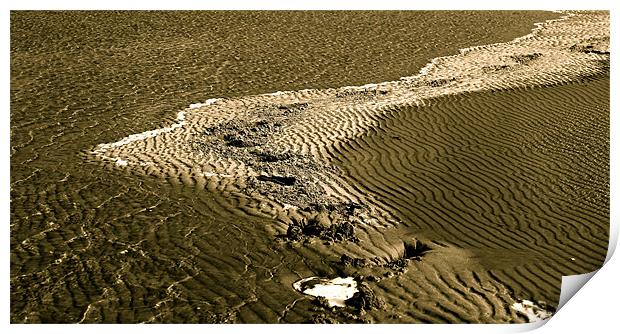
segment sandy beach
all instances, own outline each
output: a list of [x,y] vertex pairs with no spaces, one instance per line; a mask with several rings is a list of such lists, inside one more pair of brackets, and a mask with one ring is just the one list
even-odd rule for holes
[[[561,276],[589,272],[601,267],[607,251],[609,220],[609,12],[563,11],[537,25],[529,32],[501,42],[459,48],[458,53],[443,53],[397,79],[319,87],[299,81],[300,89],[267,91],[207,97],[178,109],[161,124],[96,143],[76,154],[95,170],[132,180],[145,196],[139,200],[125,195],[135,190],[108,191],[104,184],[96,186],[101,196],[84,196],[85,207],[105,207],[107,202],[123,197],[132,210],[83,211],[78,215],[67,215],[74,223],[70,233],[55,232],[61,225],[48,224],[48,229],[26,238],[17,237],[21,228],[12,229],[12,291],[12,322],[119,322],[358,323],[504,323],[537,321],[551,316],[557,307]],[[48,263],[67,262],[99,279],[89,288],[79,279],[50,290],[50,300],[29,307],[18,287],[48,271],[24,272],[28,266],[38,267],[32,254],[57,248],[43,246],[53,232],[74,249],[90,249],[94,235],[110,241],[98,250],[100,257],[129,256],[133,259],[120,266],[81,258],[68,251]],[[72,303],[83,305],[66,318],[44,318],[35,310],[42,305]],[[134,222],[135,218],[157,212],[162,205],[171,213]],[[28,209],[12,203],[12,220]],[[74,302],[61,302],[55,291],[62,291]],[[99,222],[101,216],[108,222],[88,227],[79,221]],[[156,267],[163,264],[175,269],[166,273]],[[180,199],[170,205],[167,197]]]

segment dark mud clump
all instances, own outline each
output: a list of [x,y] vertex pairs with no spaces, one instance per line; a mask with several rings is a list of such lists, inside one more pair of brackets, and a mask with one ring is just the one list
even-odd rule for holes
[[299,241],[303,240],[306,236],[304,234],[303,228],[300,226],[296,224],[290,224],[287,230],[286,237],[288,239],[292,241]]
[[383,266],[399,273],[405,273],[411,261],[421,261],[422,257],[432,248],[416,239],[411,242],[404,242],[404,253],[402,257],[387,263]]
[[354,308],[358,310],[361,315],[368,311],[378,309],[384,309],[385,304],[382,300],[375,295],[374,292],[367,283],[363,282],[358,285],[358,291],[351,298],[346,301],[346,305]]
[[[323,240],[328,244],[334,242],[342,242],[346,241],[359,242],[359,240],[356,236],[356,226],[362,223],[369,222],[376,213],[363,204],[352,202],[338,202],[321,200],[302,208],[296,208],[291,212],[289,211],[290,222],[286,234],[279,236],[290,241],[301,241],[316,238]],[[351,260],[358,261],[356,258]]]
[[315,314],[309,322],[309,323],[314,324],[338,324],[342,323],[332,316],[327,315],[323,313],[318,313],[320,314]]
[[542,56],[542,53],[535,52],[537,53],[524,54],[522,55],[510,56],[511,59],[519,64],[524,65],[526,65]]
[[456,80],[455,76],[451,78],[440,78],[428,81],[427,84],[432,87],[440,87],[445,85]]
[[359,268],[363,268],[371,265],[371,264],[367,259],[361,258],[353,258],[345,254],[343,254],[340,259],[340,264],[345,266],[349,266]]
[[271,182],[281,185],[287,186],[291,186],[295,184],[296,180],[296,178],[292,176],[283,176],[273,175],[271,176],[261,175],[256,178],[260,181],[264,181]]
[[482,71],[485,73],[490,73],[499,71],[506,70],[510,68],[510,66],[508,65],[502,64],[504,65],[490,65],[484,66],[482,67]]
[[[406,258],[399,258],[385,264],[384,267],[392,270],[398,273],[404,273],[406,272],[410,262],[410,260]],[[393,276],[388,273],[383,275],[387,277]]]
[[294,157],[293,153],[288,152],[282,153],[276,153],[260,151],[251,152],[257,156],[260,162],[266,162],[268,163],[288,160]]
[[609,37],[604,38],[590,38],[583,41],[570,47],[570,51],[578,52],[609,55],[610,53],[609,49],[610,41]]
[[299,241],[314,237],[329,242],[340,242],[347,241],[358,242],[359,240],[355,235],[355,227],[351,222],[345,221],[338,223],[331,223],[325,220],[311,219],[304,224],[296,221],[290,224],[287,230],[286,238],[292,241]]
[[316,306],[326,309],[328,309],[332,308],[329,303],[328,299],[324,297],[320,296],[319,296],[315,298],[313,302]]
[[379,257],[369,258],[359,258],[350,256],[346,254],[341,255],[338,261],[334,261],[340,276],[353,276],[360,281],[377,282],[397,276],[406,273],[414,261],[421,261],[424,255],[433,249],[426,244],[417,240],[403,242],[403,250],[400,256],[391,260],[387,260]]
[[320,165],[310,157],[305,155],[289,153],[273,153],[263,150],[256,150],[250,153],[252,156],[243,161],[260,175],[248,176],[245,182],[245,191],[248,195],[252,195],[256,192],[266,197],[271,198],[282,205],[286,204],[300,208],[305,208],[317,204],[336,205],[337,200],[326,195],[324,190],[319,183],[323,178],[325,174],[333,173],[334,169]]
[[432,249],[427,244],[423,243],[418,240],[414,240],[411,242],[404,242],[404,258],[409,259],[420,261],[425,254]]
[[326,195],[319,183],[327,175],[338,173],[338,169],[330,165],[320,164],[310,155],[279,150],[271,141],[271,137],[276,133],[280,132],[285,125],[295,120],[295,116],[308,107],[308,103],[302,102],[289,104],[269,106],[260,110],[260,117],[251,120],[235,119],[205,129],[200,137],[192,144],[197,152],[214,153],[224,159],[233,159],[241,162],[250,169],[249,174],[241,190],[250,197],[261,195],[279,203],[303,208],[315,204],[337,204],[335,200]]
[[280,131],[288,123],[292,122],[297,114],[303,111],[309,104],[304,102],[291,104],[267,106],[260,109],[257,115],[261,116],[257,118],[251,116],[247,117],[252,119],[235,119],[212,126],[204,130],[202,139],[196,142],[196,149],[200,151],[207,151],[214,150],[224,156],[244,160],[252,157],[247,151],[230,149],[231,148],[238,148],[245,149],[267,145],[270,137],[275,133]]
[[251,139],[246,138],[246,136],[244,132],[242,132],[238,134],[229,134],[224,136],[224,140],[225,140],[227,145],[240,148],[245,147],[253,147],[262,145],[263,144],[259,141],[258,141]]
[[204,135],[215,136],[223,140],[227,146],[242,148],[261,146],[265,144],[270,134],[276,131],[279,131],[282,125],[277,122],[270,122],[266,120],[260,120],[256,122],[250,122],[239,120],[233,120],[214,127],[209,128],[204,131]]
[[281,114],[288,117],[291,113],[295,113],[300,112],[306,109],[309,105],[307,102],[298,102],[294,103],[278,105],[278,109],[284,113]]
[[330,309],[328,313],[326,313],[326,309],[322,308],[317,308],[313,310],[320,313],[312,315],[311,321],[306,322],[312,324],[345,324],[350,323],[365,324],[369,324],[372,322],[367,319],[363,316],[366,315],[359,312],[339,309]]
[[368,88],[360,90],[344,90],[336,93],[336,98],[371,98],[377,96],[385,95],[389,93],[389,91],[384,89]]
[[311,220],[308,224],[304,230],[305,234],[311,236],[319,237],[321,239],[329,241],[357,241],[357,238],[355,236],[355,229],[352,223],[347,221],[340,223],[334,224],[327,226],[323,225],[317,220]]

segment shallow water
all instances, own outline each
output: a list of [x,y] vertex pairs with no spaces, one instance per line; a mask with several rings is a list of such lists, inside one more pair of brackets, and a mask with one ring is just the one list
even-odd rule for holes
[[300,322],[308,320],[308,311],[295,305],[302,296],[291,288],[294,281],[311,275],[324,276],[331,270],[327,264],[304,262],[301,251],[277,243],[261,226],[270,222],[271,217],[252,217],[236,208],[235,200],[146,177],[138,177],[88,161],[85,153],[101,143],[116,141],[128,135],[161,127],[177,117],[176,111],[211,97],[226,97],[314,87],[336,87],[392,80],[415,73],[431,58],[456,52],[459,48],[508,40],[528,33],[536,22],[559,16],[551,13],[529,12],[279,12],[11,12],[11,322]]

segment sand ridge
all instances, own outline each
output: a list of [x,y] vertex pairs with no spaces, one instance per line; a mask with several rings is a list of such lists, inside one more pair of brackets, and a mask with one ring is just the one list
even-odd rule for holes
[[[437,97],[476,91],[504,89],[571,82],[598,72],[605,68],[609,50],[609,14],[602,12],[567,12],[563,18],[539,24],[530,34],[506,43],[500,43],[463,49],[458,55],[436,58],[415,76],[402,78],[398,81],[334,89],[281,92],[231,99],[210,99],[202,104],[195,104],[177,114],[177,122],[168,127],[129,136],[116,142],[98,145],[92,152],[96,157],[114,162],[117,166],[138,169],[143,173],[163,176],[182,183],[238,193],[257,195],[254,189],[247,189],[248,178],[255,178],[265,173],[264,168],[270,164],[248,165],[248,159],[239,159],[241,151],[256,148],[255,142],[241,148],[226,142],[219,151],[209,149],[213,136],[204,133],[211,127],[243,120],[248,129],[252,123],[261,122],[270,123],[279,122],[277,130],[268,131],[259,147],[269,154],[295,153],[310,161],[328,162],[325,148],[362,135],[377,124],[377,118],[392,108],[401,106],[422,105]],[[320,170],[309,172],[303,169],[304,163],[297,167],[289,166],[287,170],[273,170],[272,174],[284,172],[298,177],[310,173],[309,181],[325,191],[323,197],[334,198],[341,203],[358,201],[365,197],[341,180],[336,171]],[[280,211],[291,204],[278,199],[278,190],[269,187],[268,202]],[[304,104],[301,110],[295,109],[294,104]],[[583,45],[589,45],[591,49],[583,49]],[[238,126],[235,131],[244,131]],[[198,149],[195,143],[202,143]]]

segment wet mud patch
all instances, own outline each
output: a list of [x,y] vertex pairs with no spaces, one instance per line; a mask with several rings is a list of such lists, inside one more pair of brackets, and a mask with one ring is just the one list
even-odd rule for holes
[[285,237],[289,240],[296,241],[300,241],[314,237],[330,242],[334,242],[351,241],[356,242],[360,240],[355,235],[355,226],[350,222],[346,221],[339,223],[326,223],[316,219],[312,219],[303,226],[296,222],[289,226]]
[[385,308],[385,303],[380,298],[376,296],[374,292],[371,288],[368,283],[363,282],[359,284],[358,290],[351,298],[346,301],[346,304],[356,309],[362,316],[365,312],[373,310],[379,310]]
[[377,258],[371,259],[352,257],[344,253],[337,264],[343,274],[353,275],[371,282],[375,282],[398,275],[406,273],[413,261],[421,261],[424,255],[433,249],[429,244],[415,239],[413,241],[403,241],[403,251],[400,257],[387,261],[385,259]]
[[387,95],[389,92],[389,90],[381,88],[378,88],[372,85],[368,85],[371,87],[365,87],[360,89],[358,88],[354,88],[346,89],[336,93],[335,97],[339,99],[350,99],[354,100],[365,99],[370,99],[379,96]]
[[264,145],[271,134],[280,130],[282,124],[276,121],[268,121],[264,119],[252,122],[244,120],[239,120],[235,119],[216,126],[210,127],[203,131],[203,134],[209,137],[211,142],[223,141],[226,146],[230,146],[238,148],[246,148]]
[[425,82],[425,84],[431,87],[441,87],[446,85],[457,80],[456,79],[455,77],[450,77],[452,78],[439,78],[430,80],[427,82]]
[[332,203],[314,203],[302,209],[298,209],[289,210],[289,215],[291,220],[285,234],[278,236],[280,238],[289,242],[304,242],[314,238],[322,240],[327,244],[334,242],[343,242],[348,241],[357,243],[360,241],[356,234],[356,226],[368,223],[373,221],[375,215],[367,206],[353,202],[341,202],[336,204]]
[[308,107],[308,103],[300,102],[263,107],[256,115],[231,120],[206,128],[193,142],[193,150],[199,153],[214,154],[220,159],[225,160],[236,161],[248,169],[241,191],[250,197],[260,196],[274,201],[282,205],[292,206],[301,208],[310,206],[336,204],[335,200],[331,199],[320,185],[322,181],[339,172],[337,167],[319,163],[312,155],[288,151],[274,144],[272,138],[277,134],[288,124],[295,121],[297,115]]

